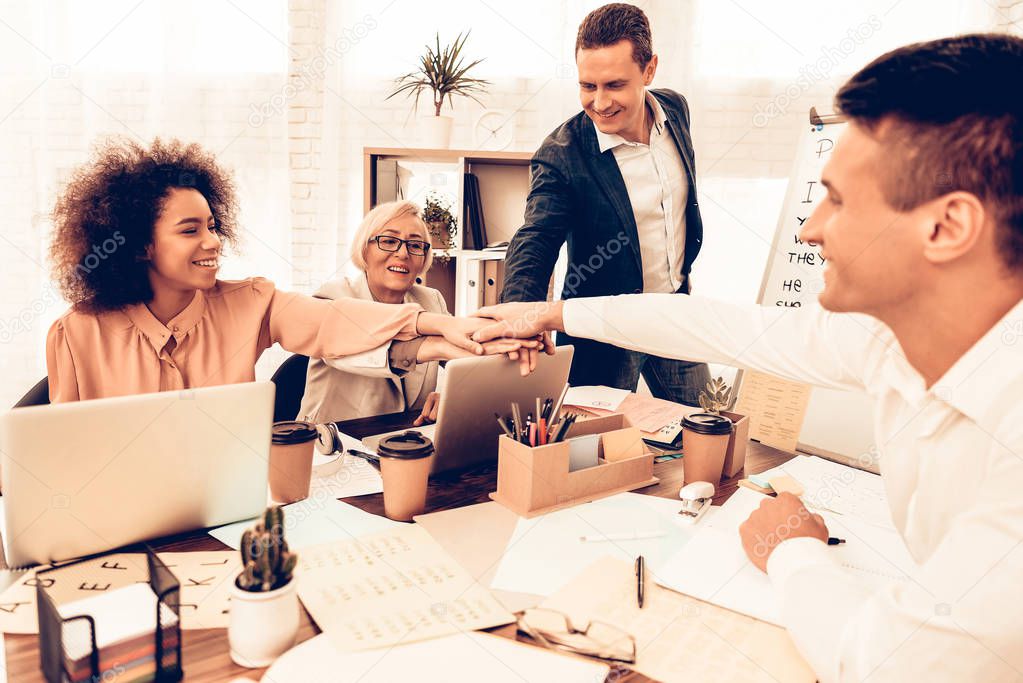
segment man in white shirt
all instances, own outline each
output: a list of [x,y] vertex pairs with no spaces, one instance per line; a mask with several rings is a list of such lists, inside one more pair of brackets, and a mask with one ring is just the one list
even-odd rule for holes
[[479,311],[501,321],[477,333],[478,339],[556,329],[629,348],[751,368],[826,387],[863,390],[876,397],[875,430],[892,519],[918,566],[910,580],[873,589],[839,566],[828,552],[825,523],[789,493],[765,501],[739,529],[749,560],[768,574],[781,599],[784,621],[795,642],[822,681],[895,680],[1023,680],[1023,96],[1013,84],[1023,72],[1023,39],[992,34],[959,37],[906,46],[880,57],[851,78],[838,93],[835,106],[850,122],[821,176],[829,194],[803,228],[802,240],[818,243],[828,262],[818,310],[733,305],[694,297],[644,295],[581,299],[549,304],[508,304]]

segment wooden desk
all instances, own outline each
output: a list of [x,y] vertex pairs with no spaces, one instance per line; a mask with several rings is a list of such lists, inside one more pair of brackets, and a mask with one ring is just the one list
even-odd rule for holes
[[[229,655],[226,629],[182,630],[182,658],[186,679],[192,681],[226,683],[237,677],[247,677],[258,681],[265,669],[245,669],[234,664]],[[496,462],[458,473],[443,474],[430,480],[427,502],[427,513],[489,501],[488,493],[496,489]],[[21,683],[44,682],[39,662],[38,637],[33,635],[5,635],[8,679]],[[342,431],[360,438],[408,426],[418,413],[404,413],[349,421],[341,424]],[[682,461],[674,460],[654,465],[654,474],[660,478],[659,484],[637,491],[644,494],[675,499],[682,484]],[[184,551],[223,550],[227,547],[203,531],[163,539],[152,544],[158,551]],[[758,473],[787,461],[792,454],[750,441],[745,473]],[[382,493],[341,499],[373,514],[383,515]],[[320,632],[303,608],[298,641],[305,641]],[[721,483],[714,498],[715,504],[721,504],[736,490],[739,476]],[[639,674],[623,670],[613,671],[608,680],[632,683],[651,680]],[[495,632],[514,638],[514,628],[503,627]]]

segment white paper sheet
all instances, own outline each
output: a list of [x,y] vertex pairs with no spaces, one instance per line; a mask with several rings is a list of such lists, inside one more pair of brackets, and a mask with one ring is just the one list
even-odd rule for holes
[[892,528],[891,517],[883,482],[879,475],[846,466],[815,456],[798,456],[758,476],[769,477],[787,473],[801,483],[805,490],[802,499],[810,506],[831,511],[885,528]]
[[[317,476],[316,465],[314,461],[314,472],[310,488],[310,498],[318,495],[333,498],[342,498],[379,493],[383,491],[382,479],[378,471],[366,460],[353,456],[335,455],[321,465],[321,471],[328,468],[330,473]],[[360,449],[369,452],[365,447]],[[324,459],[328,456],[318,456]]]
[[[520,519],[491,585],[494,589],[545,596],[552,595],[599,558],[609,556],[634,561],[638,555],[643,555],[650,570],[656,574],[660,566],[686,543],[698,527],[685,526],[678,519],[682,501],[632,493],[624,493],[576,506],[531,519]],[[646,532],[664,533],[661,537],[630,540],[615,540],[600,542],[583,542],[581,536],[624,535]]]
[[666,683],[690,683],[704,681],[726,681],[730,683],[811,683],[817,679],[798,653],[784,629],[694,599],[651,583],[647,583],[644,606],[639,608],[636,601],[636,581],[633,563],[604,557],[576,577],[561,591],[543,602],[541,606],[569,614],[575,624],[594,620],[615,625],[636,639],[638,659],[629,667],[652,679]]
[[[241,569],[240,554],[235,551],[200,551],[196,552],[162,552],[157,554],[179,581],[181,588],[181,620],[183,629],[227,628],[229,618],[230,583]],[[59,604],[105,593],[145,580],[149,572],[143,553],[117,553],[94,558],[45,575],[50,596]],[[36,568],[21,574],[18,580],[0,594],[0,632],[33,634],[38,632],[36,597]]]
[[[569,388],[562,405],[612,411],[616,411],[631,391],[604,386],[578,386]],[[533,412],[529,409],[524,409],[528,412]]]
[[[284,507],[285,515],[285,536],[291,548],[296,549],[337,540],[346,540],[391,529],[402,524],[363,511],[356,507],[337,500],[330,494],[312,491],[310,497],[302,501]],[[242,532],[255,524],[255,518],[209,530],[209,534],[233,549],[239,549]]]
[[354,456],[346,455],[349,448],[376,454],[374,450],[355,437],[339,432],[342,445],[342,453],[333,455],[323,455],[318,452],[314,452],[311,485],[311,496],[316,492],[334,498],[340,498],[380,493],[383,489],[382,480],[378,470],[365,460]]
[[[781,624],[780,603],[767,575],[750,563],[742,547],[738,527],[760,503],[764,496],[741,486],[717,513],[704,521],[698,534],[660,569],[656,577],[657,582],[663,586],[771,623]],[[846,539],[847,543],[827,548],[838,562],[865,581],[879,585],[896,580],[907,580],[915,569],[915,565],[897,532],[891,527],[886,528],[851,516],[822,511],[830,535]]]
[[546,683],[553,680],[562,683],[602,683],[609,672],[609,666],[584,659],[566,656],[508,639],[483,633],[466,632],[442,638],[380,650],[354,653],[342,653],[335,649],[326,635],[314,637],[282,655],[265,673],[262,683],[305,683],[309,681],[336,683],[355,681],[362,683],[392,683],[396,681],[415,681],[421,683]]
[[296,577],[299,597],[313,619],[335,646],[344,651],[354,651],[392,646],[511,623],[515,618],[423,529],[415,525],[403,525],[384,533],[308,547],[299,553]]

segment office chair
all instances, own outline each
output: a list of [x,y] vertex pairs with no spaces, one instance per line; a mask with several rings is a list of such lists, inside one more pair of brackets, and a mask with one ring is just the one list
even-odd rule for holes
[[49,404],[49,392],[48,377],[44,377],[32,387],[13,407],[16,408]]
[[298,354],[293,354],[282,363],[272,375],[271,380],[276,386],[274,413],[274,421],[294,420],[298,415],[305,388],[307,369],[309,357]]

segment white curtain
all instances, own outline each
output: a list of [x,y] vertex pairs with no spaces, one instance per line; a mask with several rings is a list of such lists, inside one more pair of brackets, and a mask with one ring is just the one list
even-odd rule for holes
[[88,159],[91,145],[103,136],[119,135],[148,144],[154,136],[175,137],[202,144],[235,171],[242,209],[243,255],[228,257],[222,278],[264,274],[287,286],[291,282],[287,137],[285,116],[256,121],[252,107],[268,100],[284,86],[287,66],[287,4],[285,0],[240,3],[188,0],[79,3],[68,0],[36,3],[0,2],[0,150],[0,214],[5,218],[0,233],[0,291],[4,292],[0,304],[0,408],[12,405],[45,371],[44,337],[51,322],[68,308],[50,282],[47,253],[50,230],[49,212],[68,172]]

